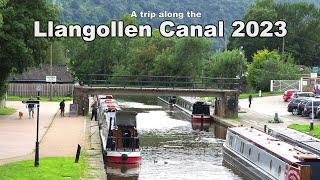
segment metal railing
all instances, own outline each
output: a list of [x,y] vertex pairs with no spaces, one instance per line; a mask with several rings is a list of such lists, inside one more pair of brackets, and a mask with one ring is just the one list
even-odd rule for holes
[[103,87],[141,87],[164,88],[176,88],[197,89],[238,89],[239,85],[240,79],[236,78],[221,78],[201,77],[197,78],[177,76],[134,76],[115,76],[103,74],[85,74],[80,77],[79,80],[80,85],[87,85],[92,87],[96,86]]

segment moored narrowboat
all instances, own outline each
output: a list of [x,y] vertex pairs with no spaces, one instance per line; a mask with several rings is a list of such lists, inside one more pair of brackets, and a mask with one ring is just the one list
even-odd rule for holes
[[197,129],[204,130],[208,130],[211,123],[212,119],[210,115],[210,106],[206,104],[203,102],[197,102],[193,104],[192,114],[191,117],[191,121],[192,127],[194,130]]
[[233,128],[228,128],[226,140],[223,146],[223,158],[224,162],[243,173],[251,179],[272,179],[295,180],[316,180],[320,175],[320,157],[306,150],[283,141],[253,128],[243,127],[235,127]]
[[104,156],[108,163],[122,163],[129,164],[140,163],[141,159],[139,144],[139,139],[137,130],[136,119],[136,112],[117,112],[115,122],[113,127],[110,126],[106,145],[106,152],[104,152]]

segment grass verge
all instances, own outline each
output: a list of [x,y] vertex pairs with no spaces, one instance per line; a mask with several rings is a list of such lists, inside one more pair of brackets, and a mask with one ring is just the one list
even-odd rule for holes
[[[56,96],[54,97],[52,97],[52,102],[59,102],[63,100],[64,99],[66,101],[72,101],[73,99],[72,97]],[[31,97],[27,97],[13,96],[8,96],[7,99],[9,101],[20,101],[27,100]],[[43,101],[50,101],[50,98],[45,96],[40,96],[40,100]],[[36,97],[33,97],[33,99],[36,99]]]
[[320,124],[314,124],[314,128],[311,132],[310,129],[310,128],[309,124],[292,124],[288,126],[289,128],[294,129],[301,132],[307,133],[316,137],[320,138]]
[[10,115],[16,112],[16,109],[8,107],[3,107],[5,108],[0,108],[0,115]]
[[73,180],[80,179],[83,175],[88,167],[87,163],[82,156],[79,163],[74,163],[74,157],[51,157],[45,158],[40,159],[40,167],[34,167],[34,160],[21,161],[8,164],[0,166],[0,179],[2,180],[17,179],[15,180],[24,179],[46,179],[50,180],[61,179],[75,179]]

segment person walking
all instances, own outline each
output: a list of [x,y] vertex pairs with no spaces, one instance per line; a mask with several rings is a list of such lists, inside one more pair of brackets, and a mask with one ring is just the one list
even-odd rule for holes
[[65,107],[65,100],[63,100],[61,101],[59,107],[60,105],[60,110],[61,112],[60,113],[61,117],[64,117]]
[[[32,103],[28,104],[27,105],[27,106],[29,114],[29,120],[31,117],[34,118],[34,110],[35,104],[30,104]],[[29,100],[32,100],[32,97],[30,97]]]
[[249,96],[249,108],[251,108],[252,101],[252,97],[253,98],[251,94]]
[[92,112],[91,121],[94,117],[95,121],[97,121],[97,107],[96,102],[94,102],[91,107],[92,108]]

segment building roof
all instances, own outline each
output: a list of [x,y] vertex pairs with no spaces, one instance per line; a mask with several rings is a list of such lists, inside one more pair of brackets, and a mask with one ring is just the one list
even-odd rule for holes
[[[17,74],[10,77],[9,80],[11,82],[45,82],[46,80],[46,76],[49,76],[50,74],[50,65],[46,64],[45,64],[38,68],[32,67],[27,71],[21,74]],[[52,70],[52,74],[53,76],[57,76],[57,83],[73,83],[73,79],[71,74],[68,70],[67,66],[65,65],[53,65]]]

